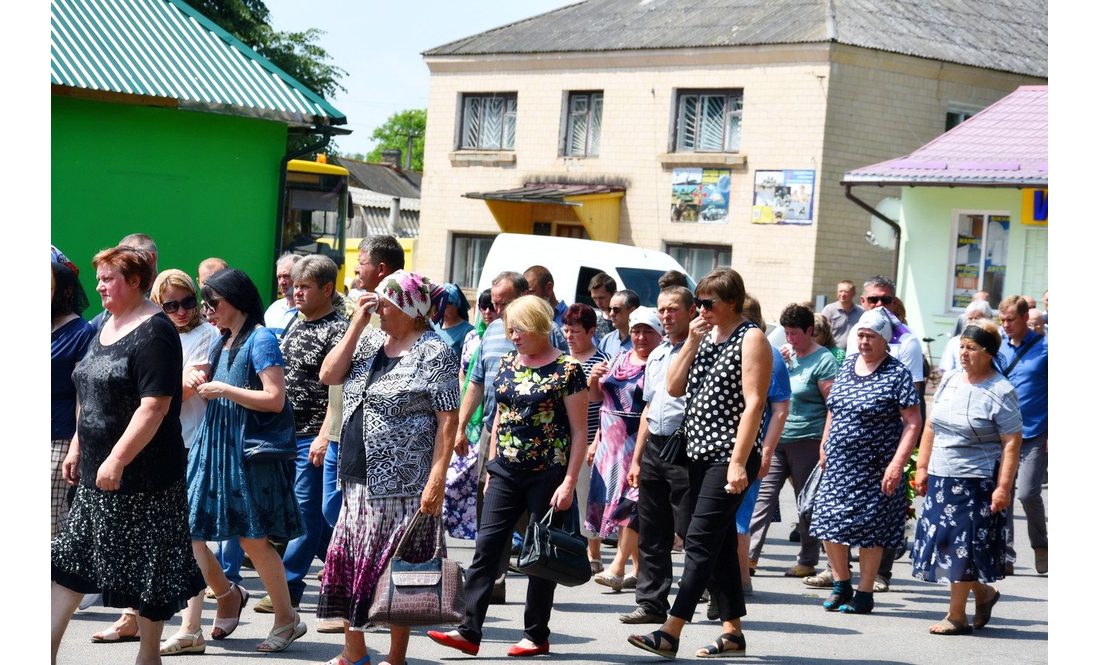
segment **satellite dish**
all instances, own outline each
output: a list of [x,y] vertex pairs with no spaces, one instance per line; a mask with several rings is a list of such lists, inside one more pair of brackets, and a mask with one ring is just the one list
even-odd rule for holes
[[[896,248],[897,242],[894,229],[885,222],[874,216],[870,217],[870,229],[866,235],[868,242],[883,249],[892,250]],[[877,204],[875,208],[879,213],[896,222],[900,219],[901,207],[901,199],[894,197],[884,199]]]

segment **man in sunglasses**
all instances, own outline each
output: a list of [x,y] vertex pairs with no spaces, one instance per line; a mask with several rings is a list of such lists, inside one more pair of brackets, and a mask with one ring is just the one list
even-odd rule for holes
[[599,350],[610,358],[614,358],[620,351],[632,349],[632,343],[629,332],[629,314],[640,306],[640,298],[637,293],[629,289],[616,291],[610,301],[609,311],[611,320],[614,330],[606,334],[599,340]]

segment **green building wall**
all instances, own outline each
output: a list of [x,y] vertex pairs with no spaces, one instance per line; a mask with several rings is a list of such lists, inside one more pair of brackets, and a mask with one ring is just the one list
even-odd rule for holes
[[152,236],[159,248],[158,269],[178,268],[195,277],[199,261],[214,255],[247,272],[257,285],[266,304],[271,295],[280,161],[286,151],[286,125],[278,122],[187,111],[56,97],[51,101],[51,241],[77,265],[91,304],[85,319],[101,310],[90,259],[101,249],[115,245],[124,235],[140,232]]
[[[955,211],[988,212],[1007,212],[1009,216],[1008,251],[1005,280],[1005,295],[1032,295],[1038,300],[1046,286],[1045,242],[1042,246],[1041,272],[1026,273],[1035,262],[1025,261],[1025,240],[1029,230],[1046,233],[1046,228],[1021,224],[1023,191],[1013,188],[987,188],[907,187],[902,190],[901,251],[899,258],[898,295],[904,300],[909,324],[920,337],[933,337],[932,350],[933,361],[937,362],[962,310],[949,311],[947,293],[952,280],[953,220]],[[996,311],[997,303],[990,304]]]

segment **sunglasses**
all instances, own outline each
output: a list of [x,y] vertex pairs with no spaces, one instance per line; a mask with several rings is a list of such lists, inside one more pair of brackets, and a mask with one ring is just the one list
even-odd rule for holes
[[220,298],[209,298],[204,301],[203,306],[204,311],[211,312],[215,312],[218,305],[223,300]]
[[197,306],[197,299],[195,295],[190,295],[180,301],[167,301],[162,303],[161,307],[164,312],[168,314],[173,314],[179,311],[181,308],[185,310],[194,310]]
[[695,297],[694,300],[696,307],[706,310],[712,310],[717,300],[717,298],[704,299]]
[[869,303],[873,305],[877,305],[880,301],[884,305],[889,305],[893,303],[896,297],[888,295],[882,296],[875,296],[865,297],[865,300]]
[[616,313],[622,312],[625,308],[626,310],[625,306],[612,306],[608,308],[611,313]]

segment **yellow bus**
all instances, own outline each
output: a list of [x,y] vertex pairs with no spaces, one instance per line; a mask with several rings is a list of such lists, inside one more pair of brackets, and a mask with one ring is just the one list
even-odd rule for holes
[[285,184],[281,204],[278,256],[288,252],[304,255],[317,253],[329,256],[339,267],[336,288],[341,290],[347,269],[345,259],[345,237],[349,200],[348,189],[349,173],[346,169],[320,161],[291,160],[287,163]]

